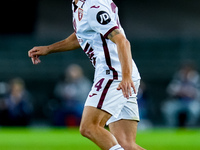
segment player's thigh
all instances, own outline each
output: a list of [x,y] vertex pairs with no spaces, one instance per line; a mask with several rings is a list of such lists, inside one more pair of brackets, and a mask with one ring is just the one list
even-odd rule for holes
[[98,125],[104,127],[107,121],[111,116],[112,115],[100,109],[98,109],[95,107],[89,106],[85,106],[84,110],[83,111],[81,122],[81,125],[79,126],[84,127],[88,127],[92,125]]
[[130,143],[131,142],[135,142],[136,137],[137,129],[138,122],[133,120],[122,120],[124,119],[117,121],[110,124],[109,125],[110,132],[114,135],[119,143],[126,142]]

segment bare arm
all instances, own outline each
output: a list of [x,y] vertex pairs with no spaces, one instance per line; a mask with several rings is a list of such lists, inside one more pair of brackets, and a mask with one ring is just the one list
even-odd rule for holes
[[108,36],[109,39],[114,42],[117,46],[118,54],[121,65],[122,71],[122,80],[119,85],[117,89],[120,90],[122,90],[124,97],[129,98],[132,94],[131,89],[132,87],[135,93],[136,93],[135,87],[133,82],[132,79],[132,59],[131,48],[130,43],[126,38],[120,31],[119,29],[115,29],[117,30],[113,30]]
[[74,32],[73,34],[72,34],[67,38],[63,40],[47,46],[42,46],[34,47],[30,50],[28,52],[28,56],[31,57],[33,64],[37,64],[41,62],[39,58],[39,56],[42,56],[47,55],[52,53],[68,51],[78,49],[76,48],[80,48],[80,46],[75,34]]

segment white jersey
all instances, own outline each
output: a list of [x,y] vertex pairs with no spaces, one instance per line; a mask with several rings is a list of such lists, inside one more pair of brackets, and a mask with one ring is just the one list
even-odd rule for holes
[[[89,58],[95,68],[95,75],[94,79],[101,78],[105,78],[117,80],[122,80],[122,74],[121,65],[119,60],[117,48],[116,44],[111,41],[107,37],[109,33],[116,29],[120,29],[123,34],[125,35],[123,30],[120,24],[118,14],[118,9],[112,0],[79,0],[77,4],[73,1],[72,5],[73,17],[73,24],[76,35],[80,45],[86,54]],[[132,61],[133,71],[132,75],[133,81],[139,80],[140,76],[137,68],[134,61]]]

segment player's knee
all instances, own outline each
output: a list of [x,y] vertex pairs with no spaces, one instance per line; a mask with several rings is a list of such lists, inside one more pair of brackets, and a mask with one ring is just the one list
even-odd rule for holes
[[90,138],[93,131],[92,132],[93,128],[92,127],[82,124],[81,123],[79,130],[82,136],[89,138]]
[[87,128],[83,125],[80,125],[80,126],[79,130],[82,136],[87,137],[88,132],[89,132]]

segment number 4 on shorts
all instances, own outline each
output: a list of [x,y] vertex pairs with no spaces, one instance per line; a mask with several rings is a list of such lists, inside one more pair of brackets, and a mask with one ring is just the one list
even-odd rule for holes
[[104,80],[104,78],[102,78],[102,79],[98,81],[95,85],[95,88],[98,88],[95,90],[99,91],[102,87],[102,84]]

